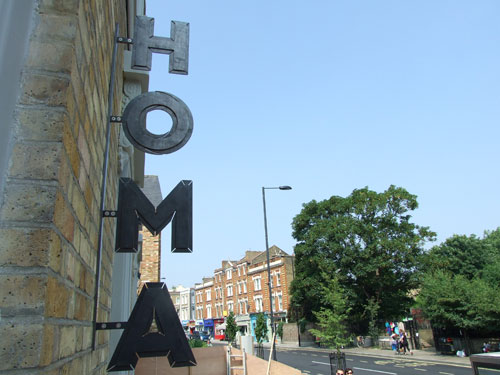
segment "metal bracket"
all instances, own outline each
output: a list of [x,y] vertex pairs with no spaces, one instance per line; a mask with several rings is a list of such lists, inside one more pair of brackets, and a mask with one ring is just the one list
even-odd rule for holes
[[96,323],[96,330],[102,330],[121,329],[125,329],[127,325],[127,322],[103,322],[99,323]]
[[102,213],[103,217],[107,217],[116,218],[117,216],[118,211],[108,210],[104,210]]
[[118,36],[116,40],[118,43],[129,44],[133,44],[133,39],[131,38],[119,37]]
[[121,123],[122,121],[122,117],[120,116],[114,116],[114,115],[110,117],[110,122],[115,123]]

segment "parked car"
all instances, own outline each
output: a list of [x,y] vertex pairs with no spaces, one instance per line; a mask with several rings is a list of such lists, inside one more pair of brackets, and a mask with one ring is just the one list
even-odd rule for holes
[[202,331],[200,332],[199,332],[201,340],[206,341],[210,341],[210,333],[207,331]]
[[201,340],[200,332],[198,331],[194,331],[188,335],[188,339],[192,340],[197,339],[197,340]]

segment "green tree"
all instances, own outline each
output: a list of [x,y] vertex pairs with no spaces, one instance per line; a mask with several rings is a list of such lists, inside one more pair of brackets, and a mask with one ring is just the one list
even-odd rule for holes
[[429,252],[424,259],[424,272],[432,272],[436,270],[446,270],[453,274],[462,275],[469,279],[479,276],[488,260],[490,250],[486,243],[480,238],[474,235],[469,237],[462,235],[454,235],[439,245],[433,247]]
[[[322,343],[326,344],[329,348],[335,348],[340,354],[340,349],[349,343],[346,321],[350,310],[348,306],[346,297],[343,288],[340,286],[337,275],[329,280],[328,285],[323,287],[323,302],[326,307],[321,307],[319,311],[312,312],[316,318],[319,329],[309,329],[312,334],[320,339]],[[329,275],[323,275],[326,280]]]
[[466,335],[472,331],[500,331],[500,295],[497,291],[500,287],[500,228],[492,232],[486,232],[483,239],[479,238],[474,235],[468,237],[455,235],[446,240],[441,244],[432,248],[425,259],[425,271],[417,301],[425,317],[430,320],[435,327],[453,327],[462,329]]
[[257,316],[255,329],[254,330],[256,338],[257,343],[260,345],[263,341],[263,340],[267,338],[268,329],[266,319],[264,314],[260,312]]
[[281,320],[277,326],[276,331],[277,336],[281,337],[279,338],[282,339],[283,337],[283,332],[284,322],[282,321]]
[[377,316],[372,319],[396,319],[405,315],[413,301],[408,292],[418,286],[417,273],[419,269],[425,241],[434,239],[436,235],[426,227],[419,226],[411,222],[411,212],[417,209],[418,205],[416,197],[400,187],[390,186],[385,192],[377,193],[366,188],[355,190],[347,197],[333,196],[329,199],[318,202],[314,200],[304,205],[302,210],[294,219],[292,224],[293,236],[297,241],[295,248],[296,262],[296,276],[292,283],[292,307],[300,310],[299,315],[310,320],[315,320],[314,311],[320,311],[322,307],[326,307],[322,297],[324,288],[328,281],[324,276],[337,273],[339,283],[344,290],[352,309],[350,321],[358,324],[355,328],[358,332],[367,331],[370,316],[365,311],[370,300],[377,306]]
[[236,335],[238,328],[236,322],[235,323],[234,313],[231,311],[226,320],[226,330],[225,332],[228,342],[233,342],[236,336]]

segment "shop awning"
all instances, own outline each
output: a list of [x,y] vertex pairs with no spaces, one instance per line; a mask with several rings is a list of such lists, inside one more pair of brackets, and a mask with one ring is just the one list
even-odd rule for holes
[[219,330],[225,330],[226,328],[226,323],[222,323],[222,324],[216,326],[216,329]]

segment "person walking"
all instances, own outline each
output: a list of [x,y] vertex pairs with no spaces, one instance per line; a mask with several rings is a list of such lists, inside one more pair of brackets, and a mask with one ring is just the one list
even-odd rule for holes
[[410,352],[408,340],[406,335],[405,331],[401,331],[400,334],[400,341],[399,339],[400,346],[403,350],[404,354],[406,354],[406,351]]

